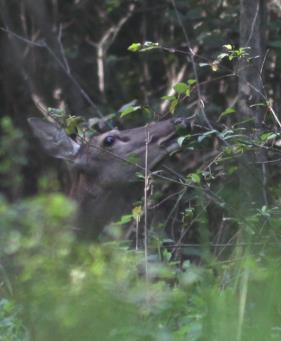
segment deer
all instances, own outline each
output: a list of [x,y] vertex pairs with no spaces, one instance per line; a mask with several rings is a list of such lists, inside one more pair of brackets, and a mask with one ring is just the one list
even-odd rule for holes
[[65,129],[58,124],[35,117],[31,117],[27,120],[35,136],[40,142],[43,148],[50,156],[66,161],[70,175],[71,183],[68,196],[76,202],[78,208],[75,221],[77,226],[77,233],[84,239],[96,239],[101,233],[105,226],[126,212],[140,194],[140,190],[143,186],[136,175],[137,172],[143,172],[146,166],[148,171],[154,170],[170,153],[178,151],[180,147],[176,140],[177,126],[187,128],[189,124],[186,118],[174,118],[150,123],[145,126],[124,130],[113,129],[95,136],[86,141],[82,139],[78,141],[67,135]]

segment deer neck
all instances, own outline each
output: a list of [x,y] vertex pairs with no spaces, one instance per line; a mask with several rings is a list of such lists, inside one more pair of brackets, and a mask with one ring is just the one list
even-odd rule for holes
[[126,186],[117,186],[119,185],[104,188],[94,181],[92,177],[78,172],[73,179],[72,186],[69,196],[78,203],[78,210],[76,220],[78,235],[83,239],[95,239],[102,231],[104,227],[113,221],[118,219],[121,215],[127,213],[131,208],[134,201],[139,195],[141,191],[141,187],[140,184],[130,184]]

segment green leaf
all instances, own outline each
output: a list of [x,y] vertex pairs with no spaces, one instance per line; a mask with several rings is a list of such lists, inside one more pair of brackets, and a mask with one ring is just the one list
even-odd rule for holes
[[63,109],[59,109],[50,107],[48,107],[47,111],[50,116],[54,118],[65,118],[66,116],[66,114],[64,110]]
[[203,67],[210,66],[210,64],[208,63],[199,63],[199,67]]
[[123,215],[120,219],[120,220],[116,222],[116,225],[124,225],[130,222],[130,220],[131,222],[133,218],[132,214],[126,214],[128,215]]
[[219,62],[218,61],[214,61],[210,66],[211,66],[212,71],[217,72],[219,69]]
[[183,144],[186,140],[191,138],[191,135],[184,135],[186,136],[182,136],[177,139],[177,143],[178,143],[181,148]]
[[172,114],[174,114],[176,108],[178,103],[178,100],[176,99],[172,101],[169,109]]
[[193,216],[194,212],[194,208],[191,207],[184,210],[184,217],[188,219],[191,219]]
[[142,108],[140,107],[142,106],[129,106],[127,107],[120,112],[120,116],[121,118],[126,116]]
[[193,183],[200,184],[201,180],[201,179],[200,175],[196,173],[192,173],[191,175],[190,173],[190,179],[191,179]]
[[174,96],[170,96],[166,95],[168,96],[162,96],[161,98],[162,100],[166,100],[171,101],[176,99],[176,97]]
[[233,48],[231,44],[227,44],[222,46],[228,50],[232,50]]
[[144,181],[145,179],[145,178],[144,174],[140,172],[136,172],[135,174],[137,178]]
[[207,137],[213,134],[217,134],[217,130],[212,130],[208,131],[198,137],[198,141],[199,143],[201,142]]
[[134,52],[139,52],[141,50],[142,46],[140,43],[132,43],[128,48],[129,51]]
[[228,108],[221,113],[217,121],[219,122],[222,118],[236,112],[236,110],[234,108],[230,107]]
[[147,41],[142,44],[140,43],[132,43],[128,48],[129,51],[134,52],[145,52],[150,50],[160,48],[159,44],[160,43]]
[[185,93],[186,96],[189,97],[191,92],[191,88],[189,86]]
[[146,41],[142,46],[140,50],[140,52],[145,52],[150,50],[159,48],[159,43],[155,42],[157,43],[154,42]]
[[267,133],[263,133],[260,137],[261,141],[264,142],[274,139],[280,135],[278,134],[273,132],[269,132]]
[[186,92],[188,89],[189,88],[187,84],[182,82],[177,83],[174,87],[174,89],[178,94],[182,94],[186,93]]
[[259,102],[261,103],[258,103],[250,105],[251,109],[253,107],[266,107],[267,105],[267,103]]
[[191,86],[192,86],[196,84],[198,82],[194,79],[190,79],[186,82]]
[[229,56],[229,54],[227,53],[222,53],[220,54],[216,57],[220,60],[222,60],[224,58]]
[[135,221],[139,221],[142,214],[142,206],[137,206],[135,207],[134,207],[132,211],[132,215],[135,220]]
[[80,123],[81,123],[85,120],[80,116],[69,116],[66,120],[66,129],[65,129],[67,134],[70,135],[76,133],[77,133],[77,129]]

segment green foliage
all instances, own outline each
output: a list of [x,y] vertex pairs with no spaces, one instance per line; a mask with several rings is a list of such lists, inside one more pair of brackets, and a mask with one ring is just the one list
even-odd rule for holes
[[[163,262],[155,255],[148,264],[148,272],[145,277],[145,260],[143,252],[134,252],[123,243],[113,242],[98,245],[78,243],[72,234],[71,227],[68,222],[73,212],[73,205],[62,196],[57,194],[37,197],[11,206],[2,199],[0,209],[2,218],[0,227],[1,239],[1,257],[10,261],[3,263],[9,280],[2,279],[2,292],[7,297],[12,290],[17,306],[3,298],[0,302],[0,328],[5,340],[23,340],[27,329],[36,340],[76,340],[80,338],[84,340],[130,340],[134,339],[155,340],[226,340],[236,340],[241,333],[241,340],[277,340],[280,336],[280,265],[280,258],[274,258],[274,254],[278,250],[264,245],[263,252],[257,257],[248,249],[237,251],[230,262],[218,262],[210,258],[203,267],[194,265],[187,261],[183,264],[181,272],[176,261],[171,263],[169,254]],[[255,216],[248,217],[247,221],[254,226],[260,217],[277,216],[275,212],[263,207]],[[199,178],[196,173],[190,177],[195,183],[199,183]],[[133,216],[139,217],[141,209],[137,208]],[[194,211],[186,212],[186,216],[193,217]],[[12,289],[8,289],[8,281]]]
[[[23,20],[5,20],[15,25],[14,31],[25,37],[28,32],[37,32],[39,44],[48,30],[48,22],[57,28],[56,16],[69,25],[63,25],[62,40],[57,40],[57,31],[52,38],[62,44],[57,59],[50,55],[47,60],[34,47],[31,58],[23,58],[24,70],[36,70],[42,79],[42,98],[59,102],[69,108],[77,107],[86,116],[96,114],[96,103],[103,113],[123,118],[144,119],[140,109],[152,116],[160,111],[161,99],[168,102],[167,110],[171,115],[192,116],[203,130],[183,132],[177,141],[184,153],[175,156],[184,170],[182,174],[177,170],[170,183],[161,186],[155,206],[172,202],[173,208],[156,227],[153,222],[149,232],[148,265],[142,251],[134,252],[127,242],[81,243],[77,241],[72,224],[75,206],[60,194],[43,194],[24,200],[19,195],[23,178],[21,172],[26,163],[26,143],[22,132],[14,127],[10,118],[4,117],[1,122],[0,159],[1,189],[14,193],[8,196],[14,203],[0,197],[0,295],[0,340],[25,340],[27,334],[33,340],[215,340],[260,340],[280,340],[280,220],[279,152],[275,143],[281,137],[273,116],[267,114],[280,105],[279,91],[281,62],[280,19],[274,3],[270,4],[269,25],[265,29],[272,49],[263,62],[265,91],[269,90],[270,98],[259,99],[249,106],[255,113],[262,109],[266,131],[255,130],[254,115],[240,122],[233,102],[237,95],[237,65],[242,61],[249,67],[260,57],[251,55],[249,47],[239,47],[237,31],[239,17],[238,2],[208,0],[208,12],[206,16],[206,1],[176,0],[177,11],[160,1],[151,2],[108,0],[94,3],[84,1],[59,3],[54,1],[41,12],[39,21],[32,17],[31,7],[7,1],[4,13],[12,13]],[[82,117],[67,114],[65,110],[49,108],[48,114],[65,129],[69,135],[91,133],[97,118],[88,125]],[[17,120],[18,113],[34,111],[33,104],[28,106],[23,84],[11,73],[1,72],[1,78],[15,94],[20,94],[11,106]],[[120,238],[124,225],[142,224],[142,206],[137,206],[131,213],[123,216],[114,225],[118,228],[109,235]],[[97,85],[100,80],[93,52],[99,42],[104,42],[104,94]],[[261,205],[246,187],[247,179],[253,183],[252,189],[263,187],[273,197]],[[19,64],[13,48],[8,50],[8,40],[3,39],[6,51],[1,59],[4,70]],[[266,165],[264,158],[252,159],[253,153],[257,153],[266,149],[276,165],[264,174],[258,171]],[[186,74],[194,73],[189,54],[193,56],[198,75],[191,74],[191,79],[173,84],[188,59]],[[54,189],[47,175],[39,179],[39,188],[46,192]],[[132,52],[154,52],[143,54],[131,54],[125,51],[129,40],[144,41],[148,36],[160,42],[133,43],[127,49]],[[91,90],[94,106],[83,102],[84,87]],[[136,4],[137,11],[128,21],[126,16],[130,4]],[[221,126],[206,129],[204,115]],[[54,84],[64,92],[63,100],[53,94]],[[9,107],[8,96],[2,96],[3,108]],[[129,162],[138,163],[134,155],[129,155]],[[131,98],[135,100],[116,110]],[[204,158],[211,150],[215,156]],[[173,95],[161,96],[173,90]],[[69,82],[61,81],[67,75]],[[187,260],[194,257],[198,263]],[[186,43],[185,34],[191,42]],[[164,249],[165,242],[171,246]],[[168,229],[172,236],[165,235]],[[79,88],[78,80],[84,84]]]
[[248,47],[241,47],[237,49],[235,49],[231,44],[227,44],[223,46],[225,47],[226,52],[219,54],[217,58],[220,62],[223,58],[228,58],[229,61],[234,61],[232,60],[242,58],[249,56],[249,53],[246,51],[251,49]]
[[54,120],[62,127],[63,127],[68,135],[77,134],[77,133],[81,136],[83,136],[83,125],[85,125],[85,118],[78,116],[74,115],[70,115],[65,112],[65,110],[54,108],[48,108],[48,115]]
[[240,59],[244,59],[249,63],[253,59],[257,57],[250,57],[250,47],[241,47],[236,49],[230,44],[225,44],[227,45],[223,45],[223,47],[225,51],[221,53],[217,56],[217,58],[212,61],[205,63],[199,63],[199,67],[204,67],[209,66],[213,72],[216,72],[220,70],[223,60],[226,59],[230,62],[233,62]]
[[129,105],[127,106],[123,106],[120,110],[120,117],[122,118],[136,111],[141,109],[141,107],[139,106],[133,106]]
[[19,317],[20,313],[17,305],[11,301],[2,297],[0,300],[0,341],[23,341],[28,340],[28,333],[25,329],[22,322]]
[[187,93],[185,92],[189,89],[188,88],[187,84],[183,83],[184,82],[181,82],[177,83],[174,87],[175,91],[177,92],[175,93],[182,94]]
[[199,174],[196,173],[192,173],[188,175],[188,179],[190,179],[193,183],[197,184],[200,184],[201,180],[201,178]]
[[151,50],[160,48],[159,43],[152,42],[148,41],[147,41],[142,44],[140,43],[132,43],[128,48],[129,51],[134,52],[144,52],[151,51]]
[[[1,248],[2,256],[13,257],[15,266],[20,266],[20,274],[14,282],[10,273],[14,295],[23,308],[22,317],[28,329],[31,325],[36,340],[45,340],[51,336],[55,340],[63,339],[76,340],[79,336],[84,340],[98,339],[112,340],[139,338],[161,338],[161,335],[172,335],[177,318],[170,318],[171,311],[183,311],[192,309],[185,304],[186,294],[179,289],[172,289],[165,281],[147,282],[141,274],[144,268],[143,253],[136,254],[116,243],[100,245],[80,245],[75,242],[66,223],[72,210],[70,203],[61,196],[39,197],[17,205],[10,206],[3,201],[1,208],[1,236],[5,235],[5,248]],[[175,270],[160,263],[151,265],[149,275],[152,279],[156,276],[166,278],[169,272],[173,279]],[[159,325],[155,331],[155,323]]]
[[177,95],[169,96],[164,96],[160,98],[164,100],[165,100],[170,102],[169,111],[173,114],[174,114],[177,108],[181,103],[182,102],[189,97],[193,88],[196,84],[196,80],[192,79],[188,79],[187,83],[183,82],[179,82],[175,84],[173,88],[176,94]]
[[132,43],[128,48],[129,51],[133,52],[137,52],[141,50],[142,45],[139,43]]
[[174,87],[175,92],[180,95],[190,96],[191,91],[193,86],[196,84],[196,80],[192,79],[190,79],[186,82],[188,83],[181,82],[177,83]]
[[1,119],[0,124],[1,137],[0,142],[0,175],[2,179],[1,184],[2,189],[13,192],[10,195],[13,196],[20,191],[23,179],[21,172],[22,167],[27,164],[26,155],[27,143],[21,130],[15,128],[10,117],[6,116]]

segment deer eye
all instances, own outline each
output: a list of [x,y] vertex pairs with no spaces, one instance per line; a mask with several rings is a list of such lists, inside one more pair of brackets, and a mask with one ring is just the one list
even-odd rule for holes
[[103,141],[103,145],[106,147],[112,146],[114,143],[116,139],[115,136],[109,135],[108,136],[107,135]]

